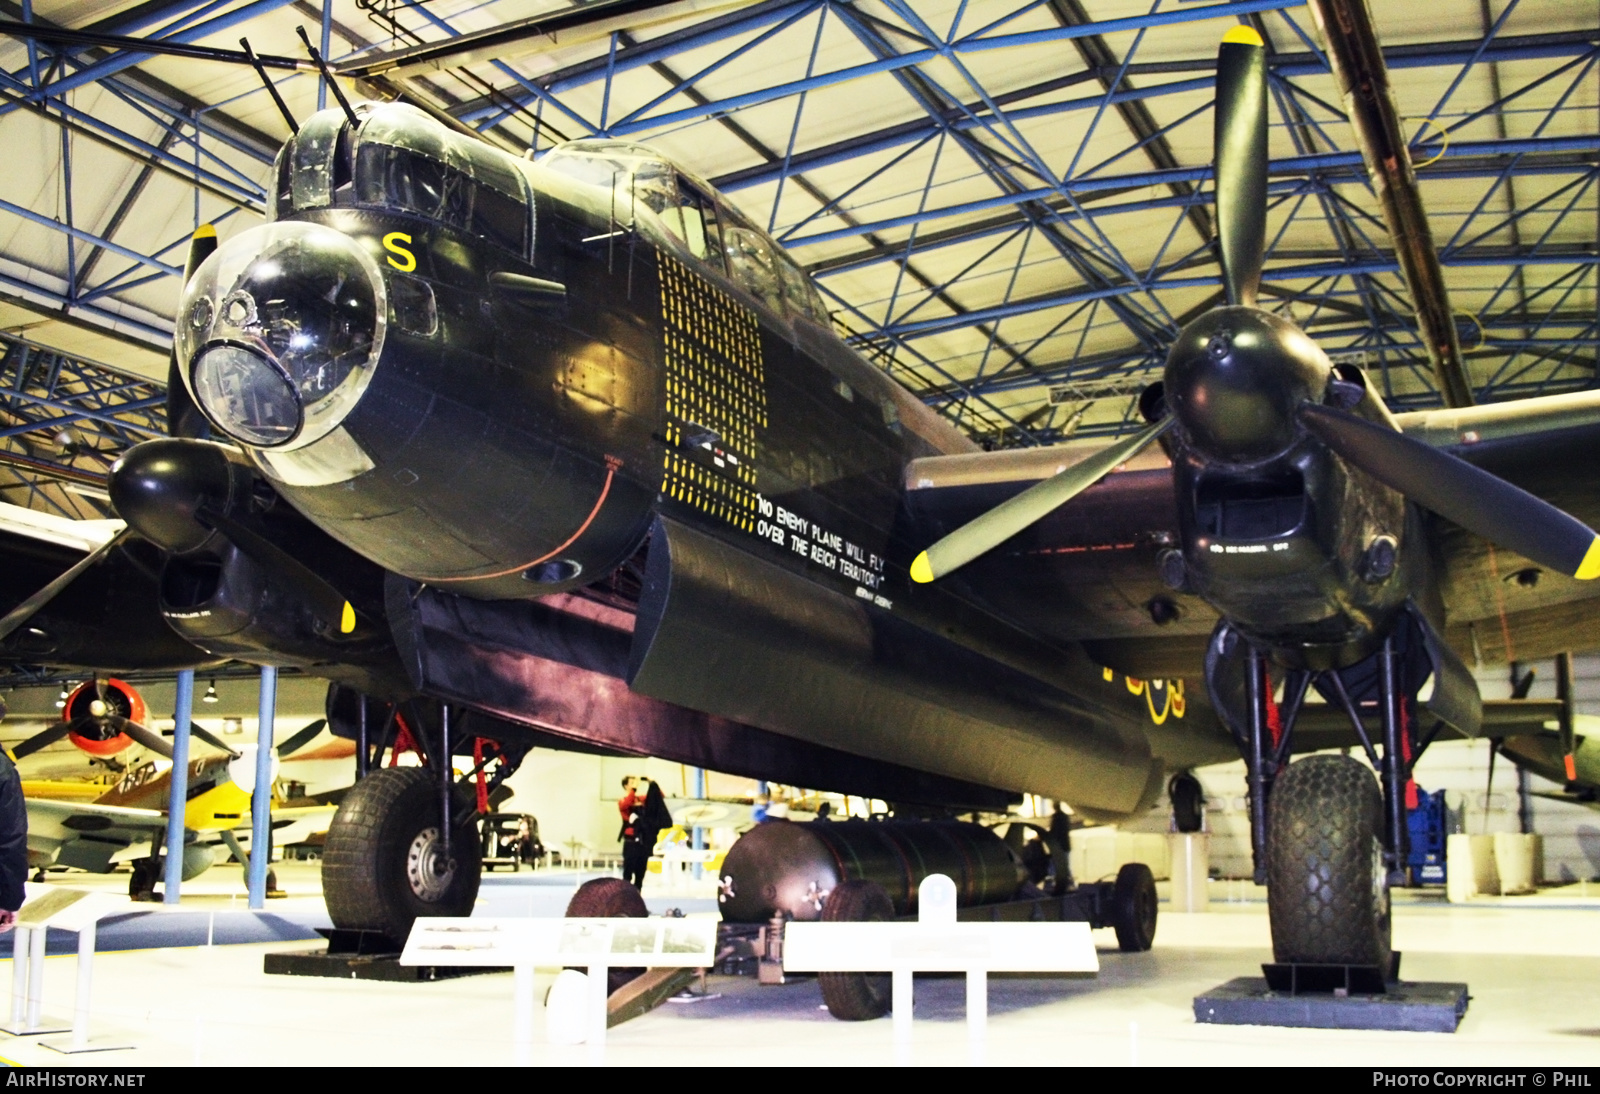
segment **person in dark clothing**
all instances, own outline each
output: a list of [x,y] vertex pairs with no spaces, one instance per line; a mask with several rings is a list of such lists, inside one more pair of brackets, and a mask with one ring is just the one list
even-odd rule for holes
[[0,931],[7,931],[14,925],[17,912],[25,901],[24,883],[28,873],[27,833],[28,821],[20,777],[12,760],[0,750]]
[[647,841],[644,834],[643,816],[647,794],[640,785],[642,781],[638,776],[626,776],[622,781],[624,796],[617,802],[622,821],[620,835],[623,847],[623,877],[637,889],[641,890],[653,841]]
[[629,777],[622,782],[626,795],[618,804],[623,817],[622,837],[624,879],[641,890],[649,858],[661,830],[672,826],[674,822],[659,785],[652,780]]

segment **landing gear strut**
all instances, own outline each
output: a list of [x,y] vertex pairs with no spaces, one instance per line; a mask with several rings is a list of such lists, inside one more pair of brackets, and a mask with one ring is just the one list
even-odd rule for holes
[[[399,949],[417,916],[470,916],[483,870],[476,815],[487,807],[488,796],[514,769],[522,753],[484,739],[473,743],[472,716],[443,703],[430,707],[420,702],[369,711],[372,700],[354,696],[347,711],[330,706],[330,721],[337,713],[353,729],[357,744],[358,780],[344,798],[328,832],[322,866],[323,887],[329,914],[336,928],[379,933]],[[470,745],[477,764],[465,777],[457,778],[452,761],[462,744]],[[413,753],[423,760],[423,766],[393,766],[403,753]],[[391,766],[382,767],[387,752]]]
[[[1207,683],[1215,706],[1234,736],[1246,763],[1255,880],[1267,886],[1275,956],[1279,966],[1361,967],[1380,984],[1394,975],[1390,946],[1389,886],[1403,883],[1407,841],[1407,810],[1413,765],[1441,727],[1439,722],[1421,742],[1416,738],[1415,693],[1424,673],[1417,657],[1408,656],[1404,641],[1392,634],[1370,658],[1342,670],[1290,670],[1284,681],[1282,707],[1276,702],[1267,655],[1224,622],[1214,633],[1206,657]],[[1307,695],[1313,687],[1347,718],[1371,765],[1371,771],[1349,757],[1320,755],[1289,764],[1295,728]]]

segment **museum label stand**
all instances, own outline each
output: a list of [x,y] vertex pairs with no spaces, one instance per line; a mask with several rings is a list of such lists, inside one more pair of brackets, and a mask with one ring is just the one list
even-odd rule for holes
[[402,947],[382,932],[339,928],[317,928],[318,932],[328,940],[325,949],[265,954],[263,970],[266,974],[372,980],[391,982],[424,982],[505,970],[501,968],[457,967],[449,965],[425,966],[406,965],[400,961]]
[[[417,918],[399,961],[402,966],[513,971],[513,1044],[523,1049],[532,1041],[536,968],[587,969],[581,988],[571,976],[551,992],[548,1031],[561,1043],[587,1043],[596,1059],[603,1053],[608,1027],[644,1012],[687,984],[695,971],[715,966],[718,921],[710,918]],[[611,967],[644,968],[647,972],[611,996],[607,977]]]
[[996,922],[958,921],[956,883],[944,874],[932,874],[919,887],[919,918],[915,921],[834,922],[790,922],[785,927],[783,958],[784,972],[884,972],[886,964],[890,973],[893,1033],[897,1048],[909,1048],[912,1037],[914,973],[965,973],[968,1041],[979,1055],[987,1034],[987,977],[989,972],[1011,972],[1096,974],[1100,969],[1088,922]]
[[[89,1028],[94,956],[98,920],[113,911],[126,909],[127,902],[124,898],[82,890],[53,888],[27,902],[17,915],[13,944],[13,991],[11,1021],[0,1028],[16,1036],[65,1032],[70,1029],[70,1037],[39,1041],[42,1046],[67,1054],[133,1048],[130,1044],[90,1039]],[[52,927],[78,935],[77,976],[73,1019],[70,1024],[42,1015],[43,978],[47,933]]]

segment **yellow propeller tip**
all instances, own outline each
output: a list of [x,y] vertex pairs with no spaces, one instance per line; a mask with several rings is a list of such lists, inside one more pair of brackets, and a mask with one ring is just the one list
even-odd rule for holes
[[207,223],[199,226],[193,233],[193,238],[214,238],[218,235],[214,225]]
[[1222,40],[1223,44],[1242,44],[1260,47],[1264,45],[1264,41],[1258,32],[1252,27],[1241,25],[1233,28],[1224,34]]
[[913,581],[920,583],[931,583],[935,577],[926,551],[924,551],[917,556],[910,568],[910,575]]
[[1596,537],[1591,543],[1574,576],[1580,580],[1591,580],[1600,576],[1600,537]]
[[345,602],[342,609],[340,624],[340,632],[344,634],[349,634],[355,629],[356,621],[355,613],[352,606],[349,602]]

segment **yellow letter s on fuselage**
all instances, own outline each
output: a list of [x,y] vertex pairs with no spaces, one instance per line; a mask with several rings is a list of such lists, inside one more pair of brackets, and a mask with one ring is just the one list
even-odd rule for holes
[[411,244],[412,238],[408,233],[392,232],[383,237],[382,243],[385,249],[390,252],[387,259],[390,265],[401,272],[413,272],[417,265],[416,259],[412,252],[401,244]]

